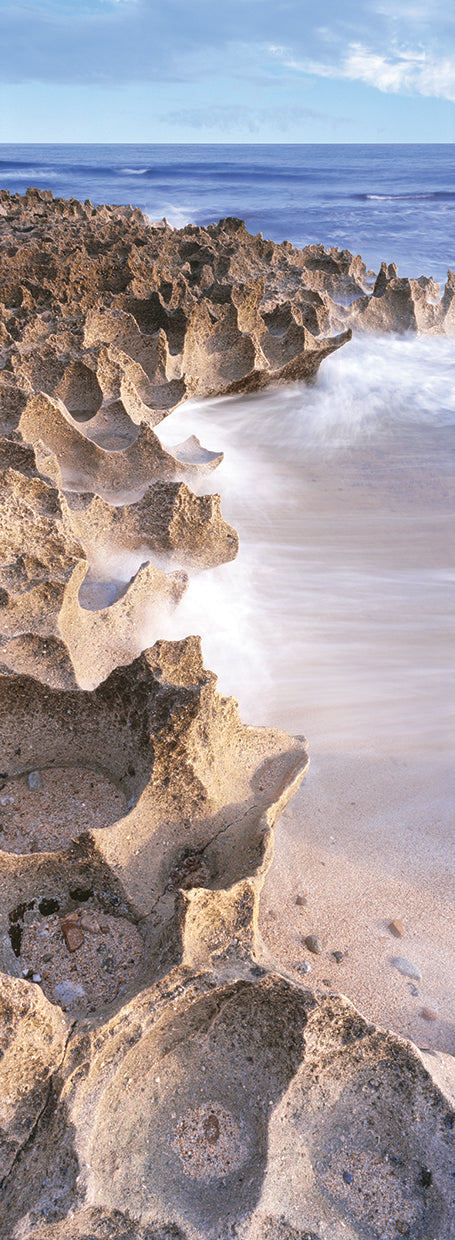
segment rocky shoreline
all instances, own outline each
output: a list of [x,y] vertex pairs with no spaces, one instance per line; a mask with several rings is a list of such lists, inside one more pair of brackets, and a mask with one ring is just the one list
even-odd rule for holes
[[[223,517],[219,495],[199,493],[223,456],[192,437],[165,451],[153,428],[189,396],[229,395],[314,377],[323,360],[358,331],[455,334],[455,278],[450,271],[443,295],[431,279],[399,279],[393,263],[374,276],[357,256],[316,245],[301,251],[250,236],[239,219],[179,230],[147,221],[138,210],[54,199],[50,191],[29,190],[23,197],[0,191],[0,464],[2,479],[0,598],[0,865],[1,881],[0,1236],[6,1240],[203,1240],[396,1240],[448,1240],[455,1235],[452,1147],[455,1134],[455,1079],[452,1056],[421,1054],[411,1043],[368,1024],[345,998],[301,986],[270,957],[257,929],[260,893],[273,856],[273,828],[309,766],[306,743],[277,729],[243,726],[235,701],[218,695],[215,675],[204,670],[198,637],[143,647],[151,616],[160,634],[193,574],[235,558],[238,536]],[[135,554],[140,567],[123,581],[108,563]]]

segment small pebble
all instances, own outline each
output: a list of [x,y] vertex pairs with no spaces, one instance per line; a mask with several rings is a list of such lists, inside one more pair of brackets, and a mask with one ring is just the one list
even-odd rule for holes
[[297,906],[302,907],[307,905],[307,898],[303,895],[299,894],[296,898],[295,902]]
[[421,1009],[420,1015],[425,1021],[433,1022],[438,1020],[438,1015],[435,1011],[429,1008],[425,1007]]
[[314,954],[319,954],[323,952],[323,947],[319,939],[314,935],[307,935],[304,941],[309,951],[310,951]]
[[397,918],[392,921],[388,924],[388,928],[392,935],[397,938],[402,938],[405,934],[405,930],[401,920]]
[[331,954],[338,964],[343,960],[343,952],[339,950],[334,950]]
[[402,957],[395,957],[392,961],[393,966],[403,975],[419,981],[421,980],[421,974],[417,966],[407,959]]
[[305,960],[304,962],[298,963],[295,967],[295,969],[304,974],[310,973],[311,969],[311,964]]
[[100,932],[101,928],[99,920],[93,912],[85,911],[80,915],[79,922],[81,929],[92,933],[96,933]]
[[431,1187],[433,1177],[431,1170],[422,1166],[420,1178],[422,1187],[427,1188]]
[[42,787],[42,781],[41,774],[39,770],[38,770],[28,772],[27,780],[29,789],[32,791],[40,790]]
[[61,1006],[66,1009],[76,1003],[81,999],[85,998],[86,993],[82,985],[69,979],[64,979],[54,986],[54,997]]
[[35,983],[40,983],[42,980],[41,974],[37,972],[38,973],[33,973],[32,977],[32,981]]
[[348,1171],[344,1171],[343,1174],[343,1179],[346,1184],[349,1185],[353,1183],[353,1174]]
[[79,925],[75,924],[74,920],[68,918],[60,922],[61,929],[67,949],[71,953],[76,951],[84,943],[84,934]]

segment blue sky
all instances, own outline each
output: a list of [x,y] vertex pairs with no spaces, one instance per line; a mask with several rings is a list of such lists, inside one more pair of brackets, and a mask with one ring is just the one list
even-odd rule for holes
[[455,142],[455,7],[447,0],[343,0],[325,0],[324,5],[304,0],[185,0],[7,0],[0,0],[0,141],[197,142]]

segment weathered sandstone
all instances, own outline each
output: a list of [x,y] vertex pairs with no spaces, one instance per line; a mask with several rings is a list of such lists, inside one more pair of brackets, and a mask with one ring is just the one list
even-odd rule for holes
[[[383,264],[372,291],[361,257],[316,245],[300,250],[250,236],[239,219],[179,230],[149,223],[138,210],[53,199],[49,191],[30,190],[22,196],[0,192],[0,540],[0,1239],[5,1240],[310,1240],[453,1240],[455,1208],[452,1149],[455,1131],[455,1076],[451,1056],[423,1056],[412,1044],[367,1024],[346,999],[299,985],[267,952],[258,929],[259,898],[273,852],[273,829],[308,768],[307,744],[280,731],[242,725],[235,700],[218,695],[215,676],[204,668],[198,638],[164,641],[166,616],[183,595],[190,574],[234,559],[239,540],[221,513],[219,495],[193,493],[223,458],[193,437],[167,452],[152,429],[184,399],[257,390],[267,384],[314,379],[321,361],[358,331],[453,332],[453,275],[441,299],[433,281],[399,279],[395,266]],[[131,580],[120,579],[108,562],[136,556]],[[160,638],[150,646],[151,623]]]

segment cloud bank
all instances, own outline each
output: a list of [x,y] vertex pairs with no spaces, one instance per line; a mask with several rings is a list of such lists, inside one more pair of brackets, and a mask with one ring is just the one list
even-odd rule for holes
[[251,77],[266,76],[280,66],[283,71],[359,81],[384,92],[412,92],[454,100],[455,66],[455,15],[446,3],[434,0],[431,6],[411,0],[346,1],[344,5],[327,0],[322,25],[304,0],[229,0],[229,4],[215,7],[211,0],[89,0],[31,0],[27,3],[0,0],[0,79],[9,83],[30,81],[87,84],[188,80],[197,72],[209,77],[223,64],[225,72],[235,77],[239,60],[248,60]]
[[305,0],[228,0],[217,7],[212,0],[27,0],[0,0],[0,82],[4,87],[0,119],[3,141],[20,134],[20,140],[119,141],[157,141],[203,140],[322,141],[410,141],[455,141],[455,9],[442,0],[377,0],[327,0],[322,11]]

